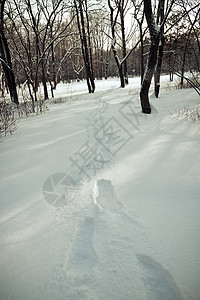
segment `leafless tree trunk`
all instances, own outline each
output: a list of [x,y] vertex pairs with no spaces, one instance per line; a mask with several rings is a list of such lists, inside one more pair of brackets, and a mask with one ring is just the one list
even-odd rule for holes
[[143,31],[144,13],[144,8],[140,17],[140,13],[142,2],[138,5],[132,1],[133,2],[135,7],[134,18],[135,18],[137,22],[139,27],[140,37],[140,66],[141,70],[140,74],[141,80],[141,85],[143,80],[144,74],[144,46]]
[[115,27],[117,22],[117,18],[119,14],[120,10],[120,6],[118,3],[116,15],[114,17],[114,9],[112,5],[110,0],[108,0],[108,5],[110,9],[110,16],[111,26],[112,42],[111,46],[113,53],[118,69],[121,85],[122,88],[126,87],[125,86],[125,82],[124,77],[123,68],[122,64],[119,59],[116,48],[116,36]]
[[4,12],[5,0],[1,0],[0,5],[0,57],[5,76],[7,81],[8,87],[10,94],[11,100],[18,105],[19,103],[18,96],[16,88],[15,77],[12,69],[12,65],[10,53],[6,37],[5,38],[4,27],[4,21],[3,16],[4,18]]
[[[121,0],[121,3],[119,4],[120,8],[120,16],[121,26],[122,42],[123,59],[125,58],[127,54],[126,45],[125,28],[124,16],[125,10],[125,1],[123,0]],[[128,73],[127,64],[127,60],[125,60],[123,64],[123,69],[125,84],[128,84]]]
[[[81,41],[82,53],[84,61],[86,72],[86,77],[88,88],[89,93],[94,93],[95,89],[95,85],[94,78],[92,62],[92,55],[91,48],[90,39],[91,38],[87,39],[87,35],[88,34],[89,37],[89,26],[87,14],[87,6],[86,8],[86,12],[87,28],[85,26],[85,21],[83,7],[83,2],[82,0],[78,0],[77,4],[77,0],[74,0],[74,3],[77,15],[77,23]],[[88,33],[86,35],[86,33],[86,29]],[[86,4],[87,5],[87,1],[85,0]]]
[[[158,52],[158,56],[157,63],[154,76],[155,86],[155,94],[156,98],[158,98],[160,89],[160,81],[162,62],[163,58],[164,44],[165,39],[164,36],[164,26],[162,26],[162,27],[160,30],[160,38]],[[158,26],[161,26],[164,19],[164,10],[165,0],[163,0],[159,2],[159,3],[157,15],[157,22],[156,22]]]
[[[144,0],[144,11],[149,30],[150,34],[151,43],[150,46],[149,55],[143,80],[140,93],[140,97],[142,109],[142,112],[146,114],[150,114],[151,112],[151,107],[149,101],[149,97],[148,95],[151,82],[155,69],[157,62],[158,52],[160,37],[162,36],[164,25],[166,21],[174,3],[174,0],[171,0],[171,2],[167,10],[165,15],[161,17],[161,13],[159,19],[162,19],[162,22],[160,26],[157,25],[154,18],[154,13],[153,15],[151,0]],[[164,0],[159,0],[159,5],[157,6],[161,9],[159,9],[160,13],[164,9]],[[162,59],[162,55],[159,63],[161,67]],[[163,51],[161,48],[161,52]]]
[[147,63],[146,70],[144,76],[140,93],[140,97],[142,109],[142,112],[146,114],[150,114],[151,112],[151,108],[148,95],[151,82],[154,72],[157,60],[157,54],[159,42],[159,31],[157,28],[152,10],[151,0],[144,0],[144,11],[148,26],[150,32],[151,42],[148,61]]

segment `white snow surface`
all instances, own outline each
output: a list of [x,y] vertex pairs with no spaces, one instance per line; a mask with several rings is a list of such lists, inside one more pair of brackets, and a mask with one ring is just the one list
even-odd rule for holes
[[[200,300],[200,129],[199,124],[170,116],[177,110],[187,106],[191,108],[199,103],[199,96],[191,89],[163,91],[158,100],[151,95],[152,115],[142,115],[138,94],[139,78],[132,78],[129,85],[124,89],[119,88],[119,79],[96,81],[96,92],[88,95],[85,82],[58,85],[55,95],[59,103],[55,105],[52,100],[48,105],[50,111],[40,115],[19,120],[17,131],[11,136],[7,136],[0,144],[0,299],[27,300],[144,300]],[[163,82],[167,82],[168,78],[163,76]]]

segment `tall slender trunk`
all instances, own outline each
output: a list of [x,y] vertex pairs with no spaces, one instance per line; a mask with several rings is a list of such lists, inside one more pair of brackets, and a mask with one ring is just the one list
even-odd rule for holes
[[[164,27],[162,27],[160,33],[160,40],[158,52],[158,58],[155,72],[154,76],[155,82],[155,94],[156,98],[158,98],[160,89],[160,81],[162,62],[163,58],[164,44],[165,40],[164,35]],[[164,19],[164,8],[165,0],[163,0],[159,2],[159,5],[157,19],[157,24],[159,24],[161,25]]]
[[31,89],[30,79],[28,77],[27,79],[27,84],[29,92],[30,97],[32,102],[34,102],[34,99]]
[[155,86],[155,97],[158,98],[160,90],[160,82],[161,70],[163,57],[164,43],[164,36],[163,36],[160,42],[160,43],[158,51],[158,59],[155,72],[154,76]]
[[116,25],[117,17],[121,7],[119,5],[117,13],[114,19],[114,9],[111,4],[110,0],[108,0],[108,4],[110,9],[110,16],[111,26],[112,38],[112,42],[111,47],[113,52],[114,58],[116,62],[118,68],[119,78],[120,76],[121,87],[124,88],[125,86],[125,82],[124,77],[123,68],[118,56],[117,51],[115,46],[116,46],[115,26]]
[[150,48],[149,55],[144,76],[141,88],[140,95],[141,104],[142,108],[142,112],[146,114],[150,114],[151,112],[151,107],[149,101],[149,97],[148,95],[151,82],[155,69],[155,68],[157,61],[157,55],[159,43],[159,31],[156,26],[152,10],[151,1],[152,0],[144,0],[144,11],[148,26],[150,32],[151,42]]
[[144,65],[144,43],[143,39],[142,28],[141,29],[140,35],[141,39],[141,43],[140,56],[142,57],[140,57],[141,73],[141,83],[142,83],[144,75],[144,70],[145,72]]
[[126,83],[123,72],[123,67],[121,64],[119,67],[119,75],[122,89],[123,88],[125,87],[125,81]]
[[[124,0],[123,0],[120,8],[120,13],[121,25],[122,41],[122,47],[123,55],[123,59],[125,58],[127,53],[126,52],[126,41],[125,32],[124,15]],[[123,65],[123,69],[125,84],[128,84],[128,75],[127,62],[125,59]]]
[[87,0],[85,0],[85,4],[86,10],[85,9],[87,24],[87,31],[88,39],[89,55],[88,53],[89,59],[89,64],[91,76],[90,74],[90,80],[92,88],[92,92],[96,91],[95,90],[94,74],[93,65],[92,48],[90,34],[90,30],[88,14],[87,5]]
[[137,13],[135,13],[135,18],[138,23],[140,35],[140,41],[141,45],[140,50],[140,67],[141,71],[140,69],[141,77],[141,85],[143,80],[144,74],[144,47],[143,30],[143,29],[142,25],[143,27],[144,15],[144,10],[143,13],[141,21],[137,16]]
[[[87,37],[85,27],[84,17],[82,0],[80,0],[78,1],[79,5],[79,8],[77,5],[76,0],[74,0],[74,2],[77,14],[77,23],[81,41],[82,52],[86,71],[86,77],[88,88],[89,93],[93,93],[95,91],[95,87],[93,71],[92,66],[92,59],[89,54],[91,50],[88,49]],[[89,43],[90,45],[90,40]]]
[[8,90],[9,90],[11,101],[18,105],[19,103],[16,87],[15,78],[14,74],[12,70],[12,66],[11,63],[9,63],[5,55],[5,50],[7,53],[6,47],[3,41],[1,33],[0,34],[0,53],[2,61],[1,60],[2,64],[3,70],[6,78]]
[[151,112],[151,107],[149,101],[149,97],[148,95],[151,82],[154,72],[157,60],[157,55],[159,39],[158,37],[155,37],[154,41],[151,41],[151,43],[148,61],[147,64],[146,69],[143,80],[140,93],[140,98],[141,102],[142,110],[143,113],[150,114]]
[[181,89],[183,88],[184,78],[185,67],[186,57],[186,53],[189,40],[190,32],[191,34],[191,28],[186,38],[186,40],[184,48],[182,63],[181,68],[181,79],[180,86],[181,84]]
[[41,65],[42,69],[42,81],[44,92],[44,98],[45,100],[49,99],[47,87],[47,83],[45,71],[45,65],[43,61],[42,61]]
[[56,89],[57,83],[56,73],[55,64],[55,56],[54,49],[54,45],[53,42],[51,47],[52,61],[52,65],[53,79],[53,89]]
[[5,0],[1,0],[3,1],[0,1],[0,54],[2,65],[7,82],[10,95],[11,99],[11,101],[18,105],[19,103],[17,91],[16,86],[15,77],[12,69],[12,65],[10,52],[6,38],[4,32],[4,27],[3,20],[4,10]]
[[121,87],[124,88],[125,86],[125,82],[123,70],[123,67],[119,60],[115,46],[114,42],[113,42],[111,47],[113,51],[114,57],[115,60],[118,68],[118,71],[120,79]]

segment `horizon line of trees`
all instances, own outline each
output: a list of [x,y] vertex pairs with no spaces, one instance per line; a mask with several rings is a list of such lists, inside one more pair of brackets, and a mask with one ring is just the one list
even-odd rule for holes
[[[18,0],[0,0],[0,90],[3,97],[7,89],[13,103],[19,104],[16,86],[26,84],[29,92],[29,99],[33,102],[37,101],[39,84],[43,86],[44,100],[54,96],[54,90],[59,82],[63,81],[80,80],[86,79],[89,93],[95,92],[95,79],[119,76],[121,88],[128,84],[128,76],[141,76],[141,89],[140,96],[143,113],[152,113],[148,97],[149,89],[153,75],[155,84],[155,96],[159,97],[160,83],[160,76],[162,72],[171,74],[171,81],[174,73],[181,77],[181,88],[184,84],[184,80],[190,80],[185,77],[185,73],[189,71],[196,77],[191,83],[198,93],[200,92],[200,85],[196,74],[200,74],[200,5],[194,0],[158,0],[153,3],[149,0],[106,0],[102,1],[96,0],[21,0],[19,4]],[[47,87],[48,82],[51,87],[51,95],[49,95]]]

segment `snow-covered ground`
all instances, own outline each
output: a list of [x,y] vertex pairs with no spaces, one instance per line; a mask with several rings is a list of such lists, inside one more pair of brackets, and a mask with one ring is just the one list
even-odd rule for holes
[[[186,121],[179,117],[172,116],[174,112],[186,106],[192,108],[199,103],[199,96],[191,89],[183,90],[163,91],[158,100],[151,96],[152,115],[142,115],[138,97],[139,79],[133,78],[125,89],[120,89],[118,79],[97,81],[97,91],[93,94],[87,94],[85,82],[59,85],[56,94],[59,104],[49,103],[49,111],[44,114],[20,120],[17,131],[11,136],[7,136],[0,146],[0,299],[27,300],[131,300],[200,300],[200,124]],[[170,88],[170,84],[166,84],[166,89]],[[168,78],[162,77],[165,83]]]

